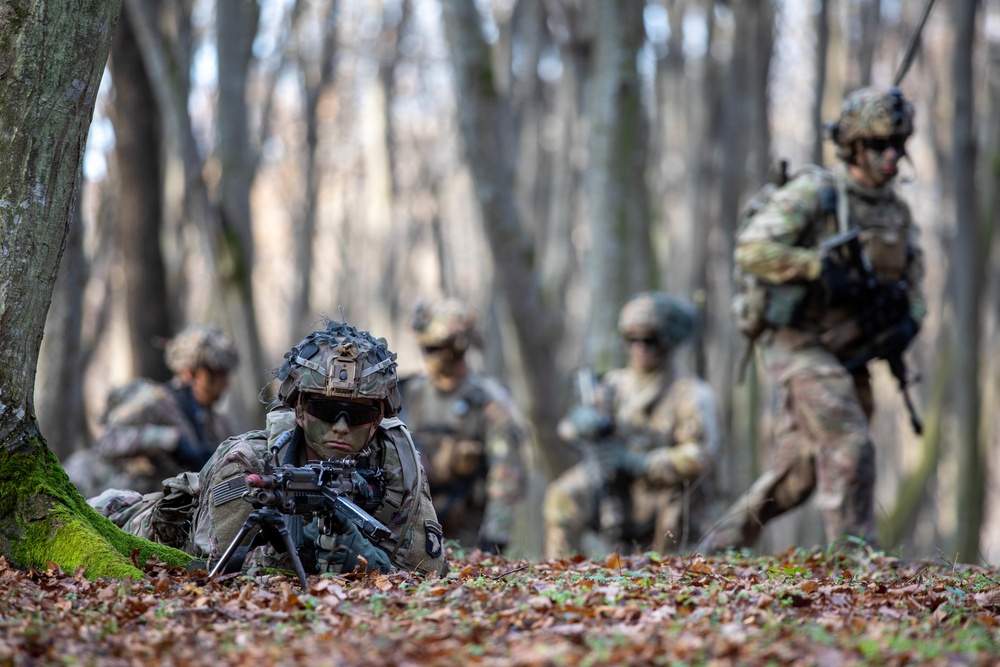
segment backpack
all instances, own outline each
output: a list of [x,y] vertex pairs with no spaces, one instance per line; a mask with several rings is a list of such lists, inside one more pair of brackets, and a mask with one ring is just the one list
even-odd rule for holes
[[[806,284],[785,284],[779,285],[768,283],[745,271],[739,265],[734,263],[733,276],[735,291],[731,306],[739,330],[746,339],[746,349],[739,368],[738,378],[741,382],[755,342],[766,330],[791,324],[809,289]],[[809,172],[818,172],[826,179],[833,181],[834,177],[827,171],[812,165],[802,167],[789,177],[787,173],[787,161],[782,159],[778,181],[766,183],[746,201],[739,214],[736,233],[737,237],[748,227],[753,217],[765,209],[777,191],[789,181]],[[837,215],[838,219],[847,212],[838,212],[838,184],[826,186],[820,192],[821,212],[826,215]],[[841,199],[846,202],[846,196]]]

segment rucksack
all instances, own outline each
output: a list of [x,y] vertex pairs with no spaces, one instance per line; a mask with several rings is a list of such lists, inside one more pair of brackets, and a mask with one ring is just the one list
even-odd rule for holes
[[[738,264],[734,263],[733,276],[735,291],[731,306],[739,330],[747,340],[745,353],[739,367],[738,377],[741,381],[754,344],[765,331],[790,324],[794,319],[808,291],[808,285],[798,283],[777,285],[766,282],[742,269]],[[837,210],[838,194],[833,175],[821,168],[813,165],[803,166],[789,177],[787,173],[787,161],[782,160],[778,181],[766,183],[746,201],[739,214],[736,233],[737,238],[750,223],[753,217],[766,208],[776,192],[788,182],[810,172],[817,172],[832,183],[820,191],[821,212],[828,215],[844,215]]]

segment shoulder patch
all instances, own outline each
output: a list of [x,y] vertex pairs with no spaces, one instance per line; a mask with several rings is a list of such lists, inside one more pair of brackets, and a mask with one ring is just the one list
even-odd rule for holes
[[221,482],[212,487],[213,501],[213,505],[218,506],[243,497],[247,490],[247,485],[243,476],[237,476]]
[[424,524],[425,540],[425,549],[427,554],[432,558],[437,558],[441,556],[443,551],[443,537],[442,526],[435,521],[429,520],[425,520]]

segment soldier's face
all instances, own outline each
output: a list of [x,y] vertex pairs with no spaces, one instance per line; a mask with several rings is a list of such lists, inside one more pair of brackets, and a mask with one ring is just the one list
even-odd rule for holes
[[428,373],[435,381],[459,380],[465,373],[465,360],[464,353],[457,350],[451,346],[447,345],[438,347],[423,347],[423,356]]
[[652,372],[661,368],[667,357],[667,351],[652,333],[633,333],[624,338],[627,346],[630,367],[641,372]]
[[193,396],[196,402],[205,407],[211,407],[219,400],[228,387],[230,379],[229,371],[214,371],[207,368],[197,368],[193,372],[189,371],[181,375],[191,388]]
[[862,185],[869,187],[880,187],[886,184],[898,174],[898,163],[905,153],[905,144],[906,138],[901,136],[875,137],[860,141],[857,164],[859,169],[854,175]]
[[377,403],[373,399],[335,400],[313,395],[302,395],[296,407],[296,422],[302,427],[308,447],[321,459],[342,458],[358,452],[365,447],[373,435],[381,419]]

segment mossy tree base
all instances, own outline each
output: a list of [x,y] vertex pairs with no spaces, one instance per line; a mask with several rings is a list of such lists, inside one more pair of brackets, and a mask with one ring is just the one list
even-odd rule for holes
[[52,561],[68,573],[83,565],[87,578],[141,578],[144,573],[133,564],[132,553],[137,550],[140,564],[152,556],[172,565],[187,566],[193,559],[184,552],[128,534],[90,507],[79,493],[40,436],[21,435],[9,440],[0,452],[0,552],[13,566],[21,568],[43,568]]

